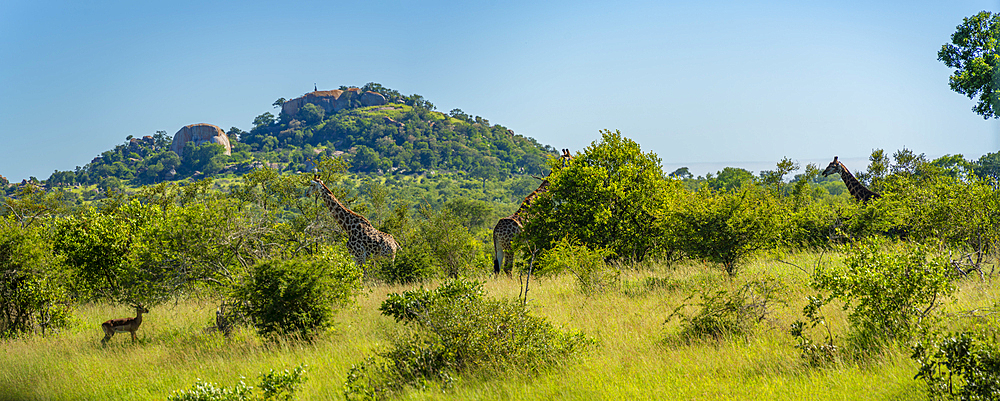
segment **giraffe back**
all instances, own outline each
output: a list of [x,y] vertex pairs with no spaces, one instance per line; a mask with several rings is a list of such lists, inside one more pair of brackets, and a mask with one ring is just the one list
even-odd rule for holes
[[367,218],[349,209],[338,200],[318,177],[313,180],[314,187],[319,189],[325,203],[341,227],[346,233],[348,237],[347,247],[354,257],[358,265],[363,267],[366,260],[370,257],[387,257],[393,260],[400,247],[392,235],[377,230]]

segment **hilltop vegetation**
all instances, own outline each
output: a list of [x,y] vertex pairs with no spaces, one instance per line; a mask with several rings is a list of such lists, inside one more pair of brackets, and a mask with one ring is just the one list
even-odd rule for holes
[[[193,178],[219,177],[243,174],[264,163],[283,172],[311,171],[315,159],[322,156],[333,157],[343,155],[349,163],[351,172],[365,174],[416,174],[432,171],[443,173],[459,172],[462,177],[483,182],[518,175],[543,175],[545,171],[544,159],[555,150],[479,116],[471,116],[458,109],[445,113],[435,111],[435,106],[418,95],[403,96],[376,83],[369,83],[359,89],[381,93],[387,100],[388,104],[366,107],[356,104],[328,115],[319,107],[308,103],[294,115],[263,113],[255,118],[249,132],[233,127],[226,132],[232,145],[232,155],[225,155],[220,145],[207,143],[197,146],[189,145],[181,156],[168,149],[172,139],[165,131],[157,131],[150,140],[136,140],[130,135],[123,144],[101,154],[90,163],[71,171],[55,171],[46,183],[53,186],[94,185],[103,190]],[[284,102],[283,98],[274,103],[277,108]]]

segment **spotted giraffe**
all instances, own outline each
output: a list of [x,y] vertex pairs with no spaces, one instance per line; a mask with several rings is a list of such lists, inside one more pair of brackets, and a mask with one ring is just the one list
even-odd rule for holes
[[388,257],[394,261],[396,253],[400,247],[392,235],[379,231],[363,216],[349,209],[338,200],[327,186],[317,176],[312,181],[312,188],[319,194],[339,225],[348,235],[347,247],[354,257],[356,262],[365,275],[364,263],[370,257]]
[[866,203],[871,200],[880,198],[881,195],[869,189],[859,182],[859,180],[839,161],[836,155],[834,159],[822,173],[824,177],[835,173],[839,173],[848,190],[859,202]]
[[[523,201],[515,213],[507,217],[501,218],[495,226],[493,231],[494,253],[494,274],[499,274],[502,269],[510,275],[513,264],[513,255],[512,242],[515,236],[522,232],[525,218],[525,212],[535,198],[546,191],[549,184],[547,175],[542,181],[539,187],[527,196]],[[563,149],[561,157],[564,166],[572,157],[568,149]]]

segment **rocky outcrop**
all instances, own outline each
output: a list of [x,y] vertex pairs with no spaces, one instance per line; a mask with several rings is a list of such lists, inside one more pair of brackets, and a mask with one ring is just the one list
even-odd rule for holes
[[360,101],[363,107],[374,106],[378,106],[383,105],[387,103],[386,98],[382,95],[376,92],[371,91],[367,91],[361,94]]
[[175,134],[170,149],[176,153],[182,158],[184,157],[183,152],[184,147],[187,142],[194,142],[194,145],[200,145],[207,142],[216,143],[222,145],[225,149],[225,155],[231,155],[231,145],[225,132],[219,127],[214,125],[201,123],[189,125],[182,128]]
[[385,97],[376,92],[369,91],[363,92],[358,88],[350,88],[346,90],[315,91],[298,98],[285,101],[282,105],[282,113],[294,118],[298,112],[300,108],[307,104],[313,104],[322,108],[327,113],[333,113],[351,107],[353,102],[355,107],[359,104],[362,106],[375,106],[387,104]]

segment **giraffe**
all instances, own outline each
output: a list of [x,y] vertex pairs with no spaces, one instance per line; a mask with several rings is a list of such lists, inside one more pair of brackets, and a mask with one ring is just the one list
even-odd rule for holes
[[834,159],[822,173],[824,177],[834,173],[839,173],[848,190],[859,202],[866,203],[871,200],[880,198],[881,194],[872,191],[859,182],[859,180],[839,161],[836,155]]
[[[525,218],[525,212],[535,198],[546,191],[549,184],[547,175],[542,181],[538,188],[528,195],[522,202],[519,208],[510,216],[501,218],[495,226],[493,231],[494,253],[494,274],[499,274],[502,268],[509,274],[511,272],[513,263],[513,255],[512,242],[515,236],[522,232],[523,228],[523,222]],[[564,168],[567,161],[573,158],[568,149],[563,149],[561,156]]]
[[327,186],[321,181],[318,175],[311,181],[312,189],[319,194],[339,225],[348,235],[347,246],[364,275],[365,273],[364,264],[368,257],[388,257],[394,261],[396,253],[400,248],[392,235],[379,231],[363,216],[349,209],[338,200]]

